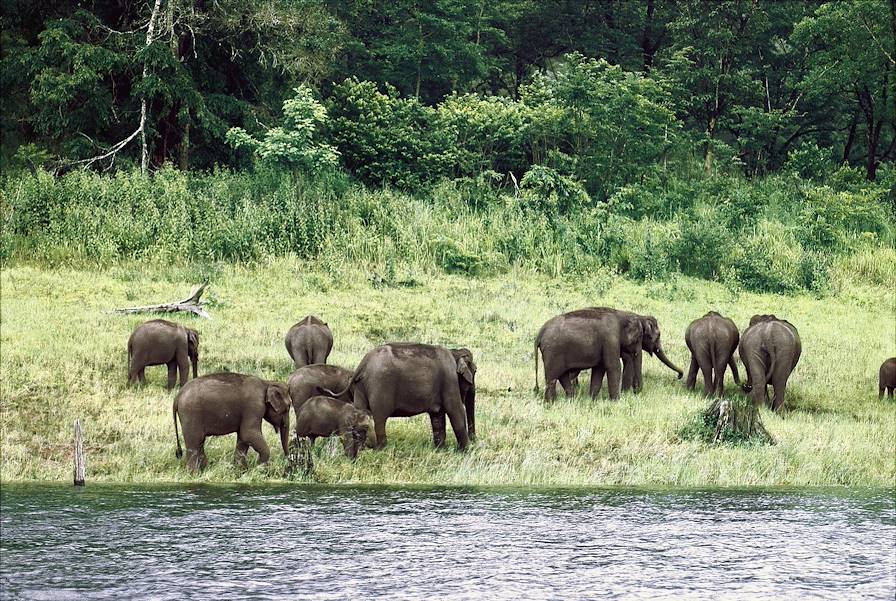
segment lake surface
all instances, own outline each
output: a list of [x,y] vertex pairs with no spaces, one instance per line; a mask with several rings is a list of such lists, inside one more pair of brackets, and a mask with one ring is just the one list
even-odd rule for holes
[[116,487],[89,485],[82,490],[59,486],[3,485],[0,495],[0,599],[150,599],[401,598],[408,599],[763,598],[893,599],[896,594],[896,505],[892,491],[679,491],[618,489],[537,491],[490,489],[269,486]]

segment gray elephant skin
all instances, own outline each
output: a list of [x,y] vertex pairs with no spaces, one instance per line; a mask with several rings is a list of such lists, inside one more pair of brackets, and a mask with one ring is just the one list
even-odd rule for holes
[[544,397],[549,403],[556,398],[556,384],[559,380],[567,396],[575,395],[575,379],[579,372],[586,369],[592,369],[590,392],[592,399],[597,397],[606,373],[610,399],[618,399],[621,388],[639,391],[642,387],[642,350],[654,355],[681,378],[684,373],[667,358],[660,342],[660,330],[654,317],[603,307],[592,307],[566,313],[550,319],[540,329],[535,340],[535,365],[536,391],[538,387],[538,351],[542,353],[546,383]]
[[[361,449],[373,434],[374,426],[372,415],[368,412],[359,410],[352,405],[331,397],[320,395],[306,400],[296,412],[296,432],[298,437],[309,437],[312,448],[317,437],[328,437],[336,434],[342,439],[344,451],[347,457],[355,459]],[[370,440],[371,446],[374,441]]]
[[787,321],[778,318],[774,315],[756,315],[751,318],[749,326],[740,338],[739,353],[747,374],[747,382],[743,389],[750,394],[757,407],[767,400],[767,385],[773,385],[774,395],[771,407],[777,412],[783,404],[787,382],[798,362],[801,354],[801,341],[796,327]]
[[894,389],[896,389],[896,357],[887,359],[883,362],[879,370],[879,400],[883,400],[885,390],[891,400],[894,396]]
[[[391,417],[408,417],[427,412],[430,416],[434,443],[437,448],[444,447],[446,434],[446,415],[452,426],[459,450],[465,450],[471,438],[475,437],[475,377],[476,367],[469,349],[450,350],[441,346],[413,343],[389,343],[377,347],[368,352],[359,364],[348,387],[351,391],[354,405],[357,409],[370,412],[373,416],[377,449],[386,445],[386,420]],[[346,391],[334,392],[326,391],[329,396],[337,397]]]
[[704,395],[722,396],[724,389],[724,377],[726,368],[730,367],[735,383],[740,385],[740,379],[734,357],[740,338],[738,329],[733,321],[714,311],[710,311],[700,318],[693,321],[686,330],[685,337],[686,344],[691,354],[690,366],[685,385],[691,391],[695,387],[698,369],[702,372],[704,383]]
[[335,398],[345,403],[352,403],[352,395],[348,387],[355,372],[337,366],[324,364],[313,364],[298,368],[291,375],[288,381],[288,388],[293,407],[297,414],[304,402],[315,396],[324,395],[329,396],[328,391],[342,391],[341,395]]
[[179,459],[183,455],[178,432],[178,421],[179,417],[187,453],[187,467],[194,473],[205,468],[208,462],[203,448],[206,437],[237,433],[237,442],[234,460],[238,465],[245,466],[246,454],[251,446],[258,454],[258,464],[268,463],[270,452],[261,430],[262,420],[269,422],[279,434],[283,451],[287,454],[289,431],[289,397],[287,387],[279,382],[269,381],[253,376],[234,373],[215,373],[192,380],[180,390],[173,403],[174,428],[177,445],[176,455]]
[[189,367],[192,362],[193,378],[198,376],[199,335],[197,331],[166,320],[157,319],[145,322],[136,327],[129,338],[127,346],[128,352],[128,385],[138,382],[145,383],[145,367],[157,365],[167,365],[168,369],[167,389],[174,388],[178,370],[180,377],[179,385],[184,386],[189,378]]
[[319,318],[313,315],[308,315],[291,327],[285,338],[285,346],[297,369],[306,365],[325,363],[333,347],[333,335],[328,325]]

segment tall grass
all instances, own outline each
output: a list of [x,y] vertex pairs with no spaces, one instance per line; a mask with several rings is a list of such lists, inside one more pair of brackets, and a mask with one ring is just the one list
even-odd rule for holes
[[479,180],[445,181],[412,195],[388,189],[368,189],[336,173],[311,182],[272,172],[190,174],[166,168],[148,179],[133,171],[108,176],[79,171],[57,178],[46,174],[9,176],[0,181],[0,206],[3,222],[0,251],[5,260],[29,260],[51,265],[110,265],[123,260],[202,265],[219,261],[253,262],[275,257],[291,256],[329,266],[363,265],[381,270],[398,263],[431,273],[497,274],[520,268],[551,275],[588,273],[599,268],[626,274],[637,280],[660,281],[675,273],[716,280],[751,290],[789,293],[804,289],[824,291],[830,286],[830,268],[841,257],[874,255],[879,247],[893,247],[895,229],[883,188],[838,189],[780,175],[753,183],[722,176],[700,180],[652,179],[623,189],[606,203],[593,203],[564,211],[527,189],[521,196]]

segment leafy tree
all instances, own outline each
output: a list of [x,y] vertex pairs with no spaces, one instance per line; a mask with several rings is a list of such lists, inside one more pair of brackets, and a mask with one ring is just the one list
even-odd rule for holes
[[320,132],[327,122],[327,112],[323,105],[314,98],[310,89],[306,86],[300,86],[295,89],[295,96],[283,103],[284,125],[267,130],[260,138],[255,138],[243,129],[238,127],[230,129],[226,136],[227,142],[235,148],[248,147],[261,162],[292,170],[316,173],[335,167],[338,163],[339,154],[334,147],[321,141]]

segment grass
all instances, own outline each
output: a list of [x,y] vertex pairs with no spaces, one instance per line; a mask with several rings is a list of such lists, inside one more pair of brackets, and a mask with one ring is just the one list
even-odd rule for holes
[[[149,368],[144,389],[127,389],[125,344],[131,328],[148,317],[112,315],[109,308],[180,299],[204,276],[210,276],[211,321],[177,317],[201,330],[200,374],[227,369],[285,381],[292,369],[282,336],[303,315],[314,312],[329,322],[336,340],[329,362],[352,368],[370,347],[388,340],[410,340],[471,347],[478,363],[478,441],[466,455],[455,452],[453,435],[449,431],[449,451],[433,450],[428,416],[388,421],[389,443],[383,451],[364,451],[354,464],[342,456],[338,440],[318,445],[314,481],[329,483],[373,483],[542,486],[605,485],[741,486],[745,485],[892,486],[896,483],[896,404],[877,401],[876,372],[882,360],[896,353],[892,281],[860,285],[843,276],[834,295],[823,298],[748,293],[681,276],[665,283],[634,283],[600,270],[587,277],[555,279],[520,270],[482,279],[420,272],[392,267],[368,271],[281,258],[246,266],[218,265],[199,269],[124,263],[105,269],[46,268],[26,264],[8,265],[2,270],[2,348],[0,352],[0,481],[70,481],[72,420],[80,418],[85,427],[89,482],[172,482],[196,480],[175,457],[170,394],[164,390],[165,367]],[[774,312],[798,325],[804,352],[787,391],[786,411],[777,416],[763,409],[763,421],[778,443],[772,446],[711,445],[678,438],[685,425],[707,405],[698,393],[690,393],[656,360],[645,356],[645,390],[639,395],[623,394],[619,402],[581,397],[546,406],[533,392],[533,336],[551,315],[587,305],[608,305],[656,315],[669,356],[686,371],[689,359],[682,335],[688,323],[712,308],[730,316],[743,328],[753,313]],[[207,443],[210,465],[197,480],[214,482],[282,480],[283,457],[270,426],[264,427],[274,455],[270,466],[241,473],[231,464],[234,436],[220,437]]]

